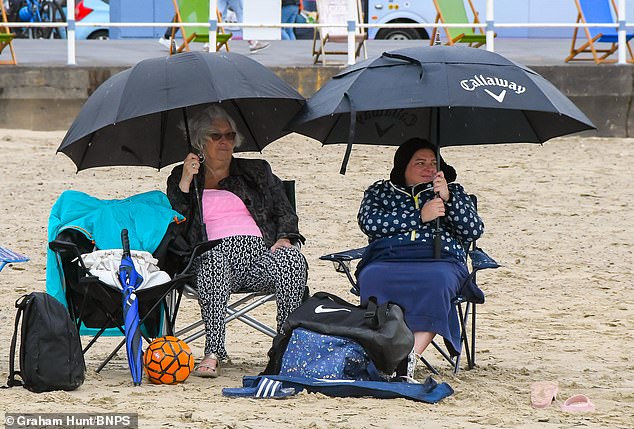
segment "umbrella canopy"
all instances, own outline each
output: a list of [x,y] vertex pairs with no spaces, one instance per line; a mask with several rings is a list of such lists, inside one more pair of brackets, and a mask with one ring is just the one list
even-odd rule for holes
[[[484,50],[462,47],[427,46],[385,52],[380,57],[363,61],[344,70],[335,76],[313,95],[289,127],[293,130],[318,140],[325,144],[352,143],[387,145],[398,145],[413,137],[425,138],[438,147],[461,145],[522,142],[541,143],[554,137],[595,128],[589,119],[566,97],[549,82],[537,73],[498,54]],[[349,153],[349,147],[342,168],[343,174]]]
[[130,252],[130,247],[127,230],[123,229],[121,233],[122,245],[123,252],[119,269],[119,278],[123,291],[123,316],[124,320],[126,351],[130,370],[134,385],[136,386],[141,384],[142,374],[142,355],[141,332],[139,322],[139,308],[136,293],[136,288],[143,282],[143,278],[139,275],[135,268]]
[[301,108],[305,101],[298,92],[261,64],[240,54],[190,52],[171,56],[144,60],[132,67],[109,78],[89,97],[66,134],[58,150],[69,156],[80,170],[98,166],[130,165],[160,168],[183,160],[190,149],[185,133],[179,128],[184,116],[191,116],[195,111],[218,102],[236,122],[238,129],[245,137],[243,144],[237,151],[261,151],[267,144],[289,133],[283,129],[287,123]]

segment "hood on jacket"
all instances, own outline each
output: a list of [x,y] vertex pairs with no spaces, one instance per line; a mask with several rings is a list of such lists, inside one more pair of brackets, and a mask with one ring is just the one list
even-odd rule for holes
[[[396,185],[405,187],[405,170],[414,153],[423,148],[432,150],[436,156],[437,154],[437,150],[429,141],[418,138],[412,138],[401,144],[395,153],[394,157],[393,168],[390,175],[390,181]],[[456,170],[445,162],[441,155],[440,160],[440,171],[443,171],[447,184],[455,181],[457,177]]]

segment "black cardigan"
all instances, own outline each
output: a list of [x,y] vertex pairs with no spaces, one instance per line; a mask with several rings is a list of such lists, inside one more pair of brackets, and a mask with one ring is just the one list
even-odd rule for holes
[[[291,206],[285,193],[282,181],[272,173],[270,165],[265,160],[238,158],[232,158],[230,166],[230,175],[219,182],[220,189],[227,190],[238,196],[243,202],[261,231],[267,248],[271,246],[280,238],[286,238],[295,243],[299,241],[304,244],[305,238],[299,233],[298,224],[298,217]],[[196,178],[200,192],[198,204],[195,203],[194,184],[192,180],[189,193],[182,192],[179,187],[183,165],[175,166],[167,180],[167,196],[174,209],[186,217],[186,221],[179,227],[179,233],[188,243],[191,248],[203,240],[201,222],[199,209],[204,187],[204,174],[199,174]]]

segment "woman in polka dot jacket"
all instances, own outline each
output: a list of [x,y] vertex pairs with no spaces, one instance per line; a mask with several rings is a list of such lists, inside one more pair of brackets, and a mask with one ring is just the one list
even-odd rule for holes
[[[478,239],[484,231],[484,225],[464,188],[456,182],[456,171],[441,159],[441,166],[437,168],[435,147],[423,139],[411,139],[401,145],[395,154],[390,180],[377,181],[366,190],[358,215],[358,222],[361,229],[368,237],[370,244],[357,272],[363,304],[372,295],[380,302],[394,301],[403,307],[406,321],[414,333],[415,343],[409,372],[413,372],[413,364],[437,334],[442,335],[456,354],[460,347],[459,325],[455,308],[451,302],[468,273],[466,269],[466,256],[463,244]],[[433,259],[436,218],[440,218],[441,259]]]

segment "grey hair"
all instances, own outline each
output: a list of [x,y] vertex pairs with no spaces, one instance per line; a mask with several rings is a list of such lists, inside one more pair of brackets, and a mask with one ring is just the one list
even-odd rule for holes
[[[225,110],[219,106],[215,105],[211,105],[197,113],[188,119],[189,130],[192,146],[198,154],[203,154],[210,134],[212,129],[212,122],[219,120],[223,120],[227,121],[236,135],[234,142],[234,148],[238,148],[243,143],[243,136],[238,130],[235,122]],[[180,121],[179,128],[186,134],[184,121]]]

